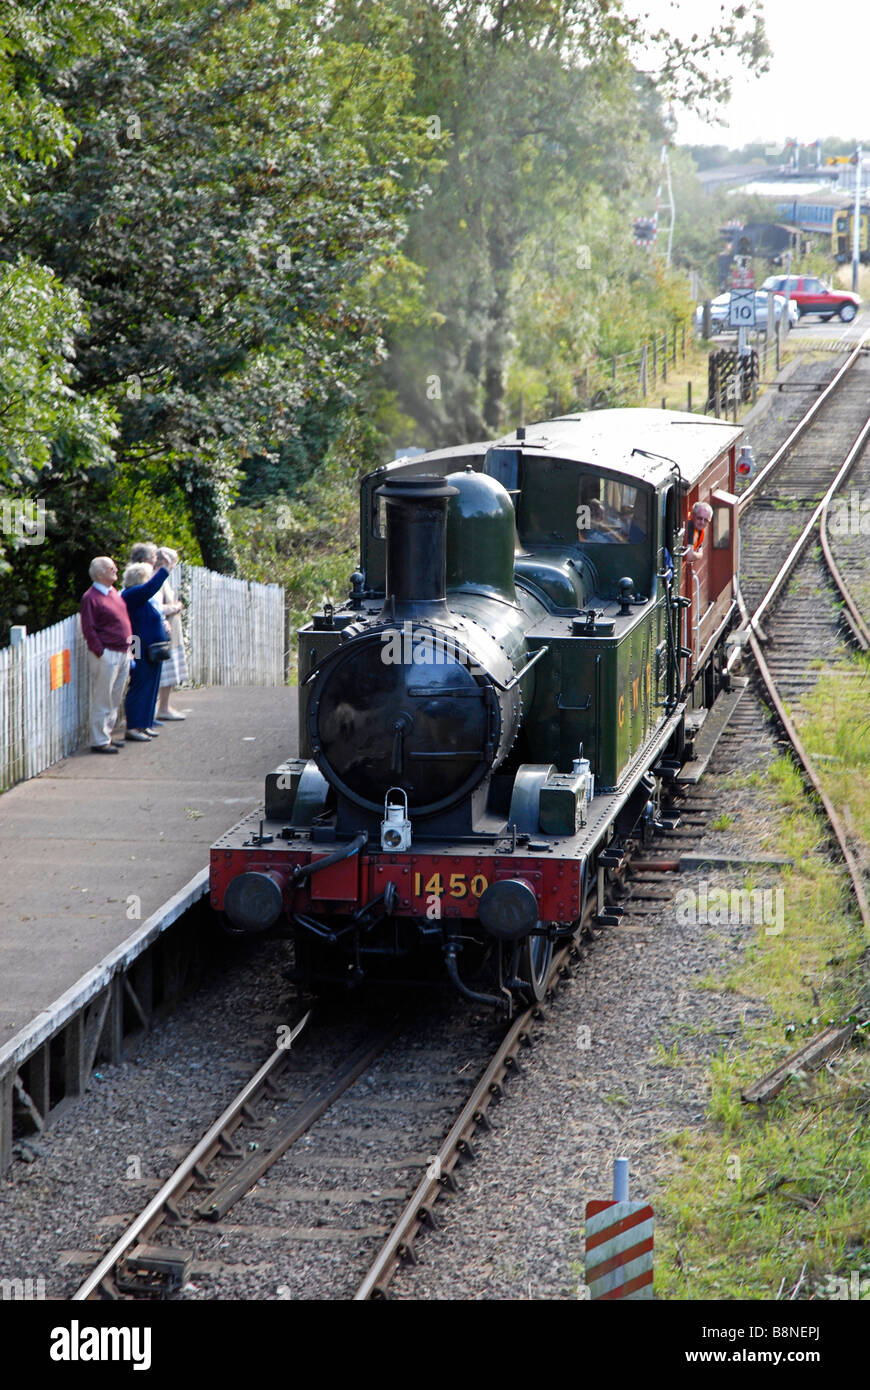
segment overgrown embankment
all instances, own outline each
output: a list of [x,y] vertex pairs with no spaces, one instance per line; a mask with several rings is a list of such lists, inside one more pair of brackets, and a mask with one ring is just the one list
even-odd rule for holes
[[[748,774],[770,811],[769,832],[761,850],[791,857],[795,866],[782,874],[784,931],[775,935],[762,926],[740,965],[724,977],[702,982],[702,986],[732,991],[753,1003],[752,1023],[711,1063],[708,1125],[672,1137],[681,1168],[657,1200],[657,1297],[698,1299],[870,1297],[870,1085],[868,949],[845,874],[829,850],[822,821],[808,805],[804,787],[790,758],[776,759],[766,772]],[[799,715],[805,742],[867,863],[870,843],[870,663],[859,656],[824,674]],[[857,1025],[850,1044],[813,1074],[796,1074],[773,1101],[761,1107],[743,1105],[739,1092],[832,1022],[842,1023],[851,1017]]]

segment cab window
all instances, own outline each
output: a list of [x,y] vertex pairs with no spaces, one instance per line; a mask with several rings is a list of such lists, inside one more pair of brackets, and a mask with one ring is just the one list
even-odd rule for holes
[[583,544],[596,545],[645,542],[649,535],[649,516],[650,496],[648,492],[608,478],[587,476],[580,479],[577,519],[578,540]]
[[713,545],[715,549],[728,548],[731,542],[731,509],[724,506],[714,506],[713,513]]

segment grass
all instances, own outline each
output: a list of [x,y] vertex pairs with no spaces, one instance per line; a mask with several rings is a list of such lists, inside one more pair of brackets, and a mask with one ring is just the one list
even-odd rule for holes
[[680,1054],[678,1041],[668,1049],[660,1040],[656,1040],[654,1051],[654,1066],[672,1068],[681,1066],[683,1060]]
[[687,352],[683,359],[674,364],[669,361],[667,368],[667,381],[662,381],[660,374],[654,383],[650,373],[648,377],[646,399],[639,390],[631,404],[658,407],[665,399],[665,409],[686,411],[688,407],[688,384],[692,383],[692,408],[696,413],[702,411],[707,396],[708,380],[708,352],[699,344],[690,343],[687,338]]
[[[767,1107],[744,1106],[739,1092],[832,1021],[847,1018],[862,992],[864,940],[842,869],[830,858],[824,827],[809,808],[803,785],[790,758],[777,759],[764,779],[773,810],[769,841],[777,853],[792,857],[793,867],[782,872],[786,930],[770,937],[759,927],[742,963],[720,979],[711,974],[694,982],[698,989],[725,989],[765,1003],[770,1019],[743,1029],[710,1062],[708,1115],[705,1127],[671,1136],[677,1171],[656,1201],[656,1295],[662,1299],[754,1299],[831,1297],[836,1280],[870,1274],[870,1146],[865,1142],[870,1118],[870,1026],[861,1013],[851,1045],[817,1072],[796,1077]],[[801,712],[802,733],[812,752],[835,754],[841,761],[820,759],[818,769],[835,803],[848,810],[854,841],[870,847],[870,681],[849,679],[848,670],[870,675],[867,658],[857,658],[824,676]]]
[[712,829],[719,831],[725,831],[733,824],[735,819],[734,815],[728,812],[723,812],[712,821]]

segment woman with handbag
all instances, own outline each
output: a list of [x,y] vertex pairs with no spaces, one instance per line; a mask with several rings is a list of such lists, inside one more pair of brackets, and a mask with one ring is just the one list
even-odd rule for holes
[[[183,603],[167,580],[158,596],[162,603],[163,616],[169,625],[171,654],[162,665],[159,681],[159,692],[156,718],[159,723],[167,721],[184,721],[186,715],[172,708],[170,701],[173,689],[188,679],[181,614]],[[178,552],[167,547],[160,547],[155,560],[169,569],[173,569],[178,562]]]
[[169,632],[166,623],[149,601],[161,588],[169,573],[168,568],[162,567],[153,572],[147,561],[128,565],[124,573],[122,597],[127,606],[133,633],[133,660],[130,680],[125,703],[127,725],[126,740],[147,743],[160,732],[153,727],[162,662],[170,656]]

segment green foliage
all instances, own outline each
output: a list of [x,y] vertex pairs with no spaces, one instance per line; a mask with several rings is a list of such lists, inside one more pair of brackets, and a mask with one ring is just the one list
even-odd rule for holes
[[[756,7],[739,7],[712,32],[683,44],[662,32],[651,34],[615,7],[531,0],[496,7],[451,3],[403,4],[395,0],[396,10],[407,16],[419,68],[412,108],[427,119],[444,164],[432,177],[433,196],[413,219],[407,245],[411,257],[426,269],[427,318],[392,330],[382,379],[396,394],[399,411],[415,421],[414,444],[450,444],[495,433],[522,399],[525,417],[573,398],[572,381],[595,346],[606,352],[638,348],[648,325],[640,322],[652,275],[630,242],[632,216],[653,199],[660,144],[666,130],[661,97],[682,97],[694,105],[723,98],[727,84],[713,59],[720,48],[731,48],[748,66],[763,70],[767,48]],[[591,275],[576,275],[578,248],[586,244],[593,252]],[[652,304],[650,320],[669,327],[661,302]],[[637,71],[652,53],[657,73]],[[659,283],[653,293],[661,299],[671,292]],[[412,441],[389,436],[392,447]]]
[[137,541],[148,540],[176,549],[185,562],[201,565],[202,558],[186,498],[169,469],[154,468],[147,478],[143,478],[139,469],[122,462],[115,471],[109,497],[109,506],[118,519],[118,548],[124,551]]
[[15,264],[0,264],[0,495],[10,509],[44,507],[44,539],[34,545],[20,526],[0,533],[0,638],[13,620],[41,625],[51,620],[68,584],[78,582],[68,568],[74,544],[71,530],[77,526],[80,542],[96,497],[103,495],[113,458],[112,442],[116,434],[114,413],[106,401],[81,396],[76,389],[75,338],[87,332],[87,318],[76,290],[64,286],[45,268],[21,257]]
[[[519,332],[512,288],[524,258],[545,254],[554,225],[583,219],[584,201],[596,180],[622,161],[626,177],[638,172],[637,140],[647,118],[638,81],[619,44],[623,32],[614,15],[580,6],[522,4],[503,8],[492,25],[484,6],[444,6],[452,22],[445,23],[439,5],[412,9],[418,69],[413,108],[427,119],[444,166],[432,176],[433,197],[413,220],[407,247],[412,258],[426,267],[427,320],[393,332],[383,380],[397,393],[399,408],[417,422],[415,442],[447,444],[497,431],[503,417],[506,367]],[[582,317],[570,332],[582,331]]]
[[[328,600],[337,603],[348,593],[350,576],[358,565],[358,501],[357,474],[333,457],[294,497],[276,495],[257,507],[236,507],[231,514],[234,540],[241,571],[246,578],[284,585],[291,628],[301,625],[309,616],[312,608]],[[290,640],[291,659],[296,660],[295,641]]]
[[[41,623],[74,608],[92,553],[122,549],[145,529],[219,569],[233,571],[240,542],[245,564],[266,566],[265,543],[248,508],[270,500],[326,511],[324,481],[375,465],[390,444],[449,443],[496,430],[513,401],[569,402],[589,351],[628,351],[684,311],[682,286],[629,244],[630,217],[653,195],[664,98],[720,98],[719,51],[728,47],[750,66],[764,66],[764,40],[754,7],[741,7],[686,45],[652,34],[617,8],[576,0],[520,0],[495,7],[458,0],[336,0],[326,7],[314,0],[156,0],[147,6],[92,0],[5,1],[0,46],[0,326],[12,347],[0,362],[0,482],[47,502],[51,545],[7,548],[9,566],[0,594],[5,614]],[[576,263],[580,244],[593,250],[591,274]],[[640,70],[652,51],[656,72]]]
[[22,258],[14,264],[0,264],[0,414],[0,484],[11,489],[32,487],[41,470],[51,469],[53,441],[70,458],[87,458],[103,466],[111,460],[109,441],[114,433],[112,412],[103,401],[82,399],[75,391],[75,338],[88,332],[88,322],[77,291],[65,286],[46,268]]
[[[57,116],[68,150],[77,131],[75,154],[47,169],[48,159],[21,163],[21,203],[0,208],[0,259],[46,265],[83,304],[89,320],[73,329],[77,395],[118,416],[116,451],[126,490],[152,489],[182,501],[205,562],[221,570],[236,567],[227,515],[247,458],[273,471],[268,484],[290,486],[311,473],[349,411],[360,383],[382,352],[380,299],[408,211],[420,202],[420,125],[401,114],[412,71],[389,15],[335,38],[315,2],[287,7],[229,0],[204,8],[182,0],[163,0],[136,11],[136,25],[108,27],[99,55],[40,72],[41,99]],[[123,534],[123,513],[112,512],[120,494],[109,486],[90,495],[109,539]],[[55,439],[51,466],[60,477],[74,461],[70,446]],[[45,491],[46,478],[38,475],[33,489]]]
[[99,50],[101,43],[111,32],[119,36],[128,30],[128,6],[101,0],[45,0],[39,5],[23,4],[16,0],[3,0],[0,34],[0,195],[5,202],[27,202],[27,175],[34,164],[46,169],[72,153],[78,132],[60,101],[46,89],[52,75],[67,70],[76,59]]
[[508,417],[513,420],[532,419],[587,407],[591,402],[619,404],[621,387],[612,383],[608,366],[613,355],[640,354],[641,346],[687,319],[692,307],[683,275],[666,271],[659,256],[632,245],[630,222],[599,188],[590,187],[578,211],[553,220],[546,238],[532,234],[520,249],[511,294],[515,319],[514,346],[508,358],[506,400]]

